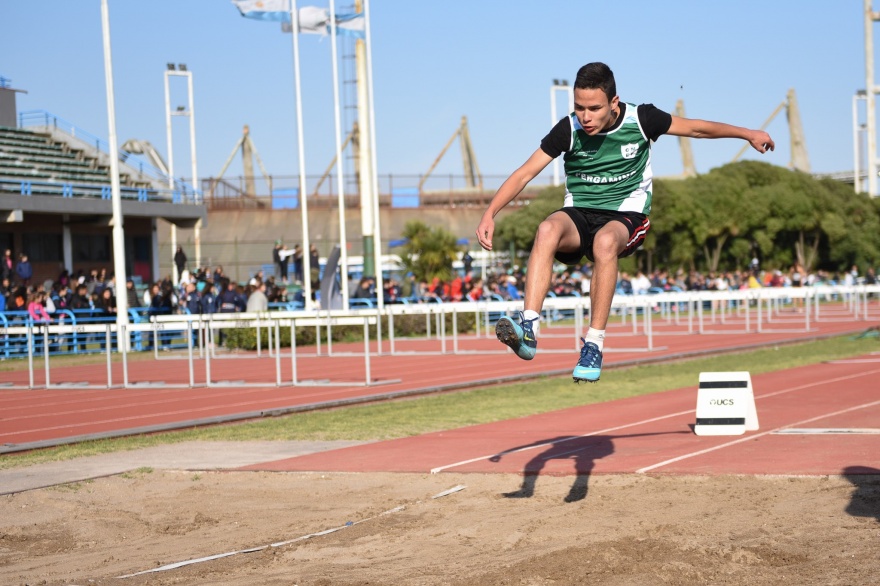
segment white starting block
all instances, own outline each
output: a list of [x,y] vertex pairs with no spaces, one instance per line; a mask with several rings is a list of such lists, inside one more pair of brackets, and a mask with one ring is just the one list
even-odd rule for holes
[[696,424],[694,430],[697,435],[742,435],[747,430],[751,431],[758,430],[759,426],[750,374],[749,372],[700,372],[696,412]]

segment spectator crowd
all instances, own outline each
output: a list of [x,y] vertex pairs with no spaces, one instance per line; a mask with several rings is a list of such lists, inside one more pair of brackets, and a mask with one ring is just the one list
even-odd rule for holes
[[[302,301],[302,251],[299,245],[289,250],[279,241],[272,252],[279,278],[258,271],[245,283],[236,282],[225,274],[222,266],[189,270],[185,253],[178,247],[174,259],[179,278],[176,286],[169,276],[149,284],[141,292],[134,279],[127,279],[124,288],[128,307],[147,315],[180,313],[201,314],[267,311],[272,306]],[[11,250],[6,250],[0,262],[0,307],[7,312],[26,312],[35,323],[49,323],[60,309],[89,310],[91,316],[115,316],[119,291],[114,275],[103,268],[72,274],[64,269],[55,280],[33,283],[33,269],[25,252],[14,258]],[[621,271],[617,285],[618,294],[643,294],[667,291],[716,290],[720,291],[762,287],[796,287],[826,284],[877,284],[874,268],[867,268],[863,276],[855,265],[847,272],[807,271],[797,263],[787,270],[761,270],[756,259],[748,268],[736,271],[708,272],[656,269],[649,274],[639,271],[633,275]],[[465,252],[462,271],[454,271],[451,279],[418,280],[413,274],[391,276],[383,280],[383,299],[384,303],[415,302],[458,302],[483,300],[521,300],[528,275],[519,267],[498,267],[483,278],[475,274],[470,255]],[[579,267],[567,267],[554,273],[548,293],[553,296],[585,296],[589,294],[591,267],[587,264]],[[365,276],[348,280],[349,296],[353,304],[374,302],[377,297],[376,279]],[[309,250],[313,291],[318,291],[318,254],[313,244]],[[293,261],[293,276],[289,280],[286,268],[289,256]]]

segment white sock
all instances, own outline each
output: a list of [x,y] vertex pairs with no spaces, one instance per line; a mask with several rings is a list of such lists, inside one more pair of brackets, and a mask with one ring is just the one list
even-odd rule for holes
[[604,346],[605,330],[598,330],[590,327],[584,340],[595,343],[598,347],[600,352],[603,351]]
[[523,313],[524,320],[536,320],[532,322],[532,329],[536,337],[539,333],[540,321],[540,315],[538,312],[531,310],[524,310]]

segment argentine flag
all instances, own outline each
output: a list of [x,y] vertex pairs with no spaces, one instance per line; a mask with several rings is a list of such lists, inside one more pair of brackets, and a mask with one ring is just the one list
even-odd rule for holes
[[290,22],[290,4],[288,0],[232,0],[232,2],[240,12],[243,17],[256,19],[258,20],[273,21]]
[[[282,32],[291,32],[290,5],[289,0],[232,0],[232,2],[244,17],[260,20],[282,22]],[[312,6],[298,8],[299,32],[326,35],[330,33],[331,19],[328,9]],[[351,13],[349,14],[336,14],[335,19],[338,34],[358,38],[364,38],[364,27],[365,21],[363,13]]]

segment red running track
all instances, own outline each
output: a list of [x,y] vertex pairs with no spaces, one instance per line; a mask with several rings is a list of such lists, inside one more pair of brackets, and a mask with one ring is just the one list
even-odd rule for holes
[[[332,356],[298,355],[298,380],[334,380],[337,386],[275,384],[277,364],[273,358],[244,354],[211,362],[211,381],[228,381],[220,386],[206,386],[206,361],[195,360],[195,387],[189,388],[189,366],[186,359],[170,359],[129,361],[129,381],[142,386],[99,388],[107,385],[107,365],[54,368],[50,371],[51,384],[87,382],[91,388],[3,389],[2,384],[27,387],[28,372],[0,372],[0,453],[93,439],[172,429],[393,398],[408,395],[467,388],[550,375],[567,375],[578,358],[573,328],[544,328],[541,333],[540,350],[534,361],[521,361],[492,337],[459,336],[459,354],[452,354],[452,340],[446,339],[445,355],[440,340],[397,340],[396,352],[421,352],[391,355],[388,341],[383,342],[383,354],[370,356],[372,385],[364,386],[364,357],[350,354]],[[870,324],[843,314],[836,318],[812,323],[810,331],[803,331],[803,319],[773,324],[779,330],[747,334],[741,320],[713,326],[715,331],[727,330],[724,334],[688,334],[685,320],[680,324],[654,319],[654,351],[647,352],[647,337],[631,335],[631,325],[610,326],[605,359],[606,368],[645,363],[864,331]],[[363,351],[363,344],[334,344],[334,353]],[[112,383],[119,386],[123,379],[121,364],[112,365]],[[292,381],[289,353],[281,362],[284,378]],[[38,367],[35,372],[35,385],[45,384],[45,373]]]
[[523,489],[534,487],[534,476],[637,473],[718,475],[725,474],[818,475],[880,473],[880,386],[876,381],[880,373],[880,352],[855,360],[841,361],[753,376],[760,429],[740,436],[698,436],[693,433],[697,386],[645,396],[580,407],[523,418],[359,446],[251,466],[242,469],[284,471],[519,473],[524,477]]

